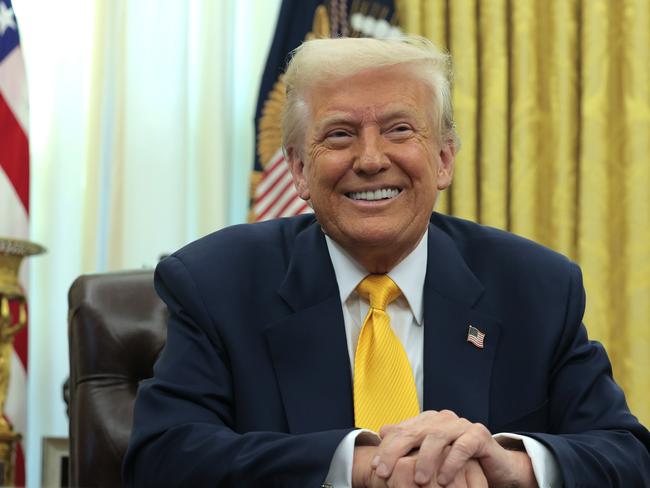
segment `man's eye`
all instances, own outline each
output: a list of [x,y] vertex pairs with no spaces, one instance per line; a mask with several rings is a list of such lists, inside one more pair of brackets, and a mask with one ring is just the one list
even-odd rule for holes
[[386,133],[386,137],[397,139],[401,139],[409,136],[413,133],[413,129],[410,125],[406,124],[397,124],[389,129]]
[[391,131],[399,133],[407,132],[412,130],[410,126],[406,124],[400,124],[396,126],[394,126],[391,130]]
[[329,133],[328,133],[327,137],[330,138],[340,138],[349,137],[350,135],[347,131],[341,130],[336,130]]

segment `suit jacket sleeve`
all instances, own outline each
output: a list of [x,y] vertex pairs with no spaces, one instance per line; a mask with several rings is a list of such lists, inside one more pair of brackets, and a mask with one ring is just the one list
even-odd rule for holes
[[585,298],[580,269],[572,264],[572,278],[564,328],[551,373],[548,407],[550,433],[521,432],[544,443],[554,454],[560,466],[565,486],[610,486],[615,487],[650,486],[650,434],[629,411],[622,391],[612,378],[611,366],[604,348],[599,343],[588,340],[586,329],[581,322],[585,303]]
[[271,431],[240,432],[236,430],[234,385],[229,367],[229,359],[219,334],[188,271],[179,259],[171,256],[158,266],[155,280],[157,291],[167,304],[170,312],[167,342],[154,368],[154,377],[140,384],[135,407],[133,432],[123,467],[124,482],[129,486],[206,486],[235,487],[258,486],[305,487],[320,486],[326,475],[334,452],[339,443],[351,429],[344,429],[295,435]]

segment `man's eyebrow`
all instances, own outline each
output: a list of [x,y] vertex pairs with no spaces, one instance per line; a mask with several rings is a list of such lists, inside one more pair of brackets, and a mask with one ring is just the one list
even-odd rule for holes
[[[389,107],[379,112],[378,119],[381,124],[391,120],[403,118],[408,119],[421,119],[420,111],[414,108],[406,108],[402,107],[393,109]],[[358,119],[355,115],[345,112],[335,112],[325,116],[318,121],[316,125],[316,131],[320,131],[330,126],[338,124],[354,124]]]
[[341,112],[337,112],[325,116],[318,121],[316,125],[316,130],[319,131],[324,129],[330,126],[338,124],[350,124],[356,122],[356,117],[348,113]]

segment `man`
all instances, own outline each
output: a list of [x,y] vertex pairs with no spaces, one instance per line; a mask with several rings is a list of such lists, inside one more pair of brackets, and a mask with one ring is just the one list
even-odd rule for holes
[[650,433],[630,414],[601,345],[589,342],[581,322],[585,300],[578,267],[564,258],[527,240],[465,221],[431,213],[438,192],[450,186],[458,143],[451,110],[447,57],[422,38],[396,40],[346,39],[309,41],[296,51],[285,76],[288,100],[284,121],[284,147],[298,193],[312,206],[316,215],[227,228],[189,245],[158,265],[155,287],[170,309],[168,341],[155,367],[154,378],[141,385],[136,403],[133,437],[124,465],[125,482],[134,485],[297,486],[532,486],[650,486]]

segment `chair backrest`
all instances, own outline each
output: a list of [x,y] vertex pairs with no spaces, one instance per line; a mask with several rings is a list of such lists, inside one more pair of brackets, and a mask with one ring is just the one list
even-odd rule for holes
[[153,289],[153,271],[133,271],[80,276],[72,285],[69,292],[70,416],[70,481],[72,486],[121,486],[121,463],[127,447],[132,426],[134,401],[139,381],[152,376],[153,365],[166,339],[166,308]]

